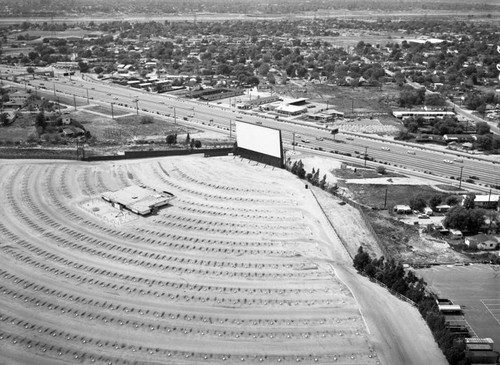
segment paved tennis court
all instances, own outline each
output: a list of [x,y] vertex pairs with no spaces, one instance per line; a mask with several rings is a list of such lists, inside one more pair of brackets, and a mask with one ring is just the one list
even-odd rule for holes
[[479,337],[490,337],[495,341],[494,349],[500,351],[500,266],[477,264],[479,265],[461,266],[454,266],[450,265],[438,266],[427,269],[422,269],[415,271],[418,275],[424,278],[435,293],[442,297],[452,300],[454,303],[462,306],[466,319]]

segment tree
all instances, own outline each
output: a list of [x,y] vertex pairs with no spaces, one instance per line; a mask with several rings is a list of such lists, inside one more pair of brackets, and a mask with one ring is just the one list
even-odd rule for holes
[[379,166],[376,168],[376,172],[379,174],[384,175],[386,172],[386,168],[383,166]]
[[421,211],[426,207],[426,202],[424,198],[420,195],[418,195],[416,196],[411,198],[409,202],[410,207],[412,210],[416,210]]
[[194,147],[197,148],[201,148],[202,146],[202,144],[200,140],[196,140],[194,144]]
[[35,120],[35,125],[36,127],[41,129],[42,131],[45,130],[46,126],[47,125],[45,116],[43,110],[36,115]]
[[493,140],[491,135],[490,134],[482,135],[478,133],[477,138],[477,139],[474,144],[477,149],[485,151],[489,151],[492,147],[492,144]]
[[477,122],[476,125],[476,130],[478,135],[481,135],[490,134],[490,126],[485,122]]
[[186,136],[185,143],[187,145],[189,145],[191,140],[190,135],[188,132]]
[[[297,163],[296,161],[295,172],[295,173],[299,178],[304,179],[305,175],[306,175],[306,171],[305,171],[303,162],[300,159]],[[292,168],[292,173],[293,171],[293,166]]]
[[466,231],[472,234],[477,233],[484,222],[485,211],[482,209],[467,209],[462,206],[455,206],[448,211],[443,222],[444,227],[447,228],[458,229],[462,231]]
[[482,103],[481,97],[478,94],[474,93],[469,93],[465,98],[464,102],[467,108],[472,110],[476,110]]
[[444,98],[438,93],[431,93],[426,95],[425,96],[425,105],[434,106],[442,106],[446,105],[446,102]]
[[441,195],[433,195],[429,200],[429,205],[431,209],[435,210],[436,206],[438,206],[440,203],[441,205],[442,197]]
[[445,199],[445,203],[450,206],[454,206],[458,204],[459,202],[459,198],[453,194]]
[[371,259],[368,253],[367,253],[363,250],[362,246],[360,246],[357,253],[354,258],[353,263],[354,268],[355,268],[359,271],[363,272],[364,271],[366,266],[371,263]]
[[27,67],[26,71],[33,76],[34,79],[35,76],[35,71],[33,67]]
[[142,116],[140,120],[140,124],[152,124],[154,121],[153,117],[152,117],[148,115],[144,115],[146,116]]
[[318,186],[319,184],[319,169],[314,172],[312,177],[311,182],[314,186]]
[[80,72],[83,73],[88,72],[89,68],[89,67],[88,63],[81,61],[79,61],[78,64]]
[[474,209],[474,201],[476,196],[474,193],[470,193],[466,195],[463,201],[463,202],[462,206],[466,209]]
[[168,135],[167,135],[166,139],[166,143],[170,145],[175,144],[176,142],[176,135],[174,134],[170,134]]
[[326,175],[325,173],[322,179],[319,183],[319,187],[324,190],[325,190],[326,184]]
[[0,124],[1,126],[5,126],[9,123],[10,119],[8,114],[6,113],[1,113],[0,116]]

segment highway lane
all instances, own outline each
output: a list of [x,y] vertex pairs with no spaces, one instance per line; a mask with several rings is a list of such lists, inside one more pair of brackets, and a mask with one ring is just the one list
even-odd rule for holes
[[[228,133],[230,122],[234,131],[234,122],[240,120],[282,130],[283,142],[290,144],[294,141],[313,150],[320,148],[327,152],[336,151],[353,155],[365,155],[380,162],[386,162],[394,166],[404,166],[411,170],[432,172],[437,175],[458,178],[462,172],[462,179],[477,177],[477,182],[483,184],[500,185],[500,177],[499,166],[487,161],[470,156],[459,157],[459,154],[448,151],[439,151],[419,145],[386,140],[352,133],[340,133],[334,137],[327,128],[312,124],[306,125],[291,121],[277,120],[270,116],[266,117],[254,112],[242,111],[208,103],[183,99],[167,94],[158,94],[96,81],[86,77],[86,79],[61,77],[50,81],[38,80],[29,80],[32,86],[45,87],[47,91],[72,95],[98,103],[108,104],[115,103],[114,107],[133,112],[138,108],[141,114],[149,112],[169,117],[181,125],[186,123],[185,118],[203,128],[210,125]],[[307,144],[301,140],[308,140]],[[464,159],[458,163],[457,159]]]

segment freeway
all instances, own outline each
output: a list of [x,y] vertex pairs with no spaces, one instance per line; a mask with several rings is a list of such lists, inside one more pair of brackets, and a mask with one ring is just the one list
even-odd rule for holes
[[334,153],[349,154],[363,158],[365,154],[377,162],[443,177],[457,179],[461,176],[463,180],[472,179],[478,184],[488,186],[500,186],[499,161],[486,160],[478,156],[431,148],[416,144],[399,142],[362,134],[343,133],[333,136],[328,128],[314,124],[282,119],[276,120],[273,116],[238,110],[219,105],[183,99],[167,94],[158,94],[113,84],[92,79],[88,76],[73,78],[61,77],[46,80],[36,79],[29,80],[30,87],[36,87],[39,92],[43,91],[56,96],[73,95],[81,101],[114,105],[115,110],[122,109],[129,112],[150,113],[162,116],[181,125],[195,124],[201,129],[217,129],[228,134],[231,124],[231,132],[235,132],[234,121],[244,121],[282,130],[283,142],[291,146],[295,144],[316,151],[324,151]]

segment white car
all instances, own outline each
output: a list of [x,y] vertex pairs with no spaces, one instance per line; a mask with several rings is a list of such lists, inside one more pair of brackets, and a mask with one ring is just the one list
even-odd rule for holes
[[451,160],[445,159],[442,161],[449,164],[453,164],[453,161]]
[[407,154],[415,155],[416,154],[415,151],[407,151]]
[[390,151],[390,148],[386,147],[382,147],[381,149],[386,151]]

